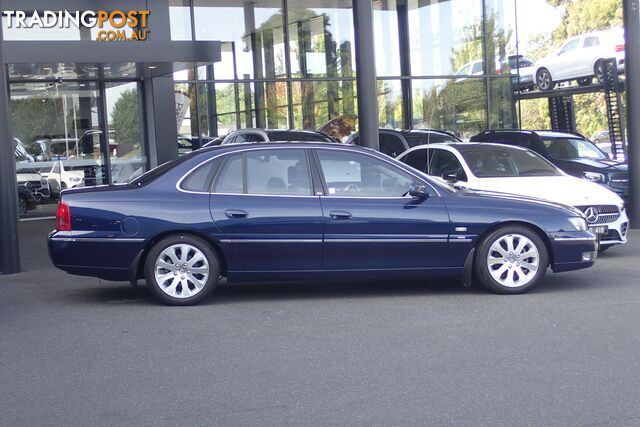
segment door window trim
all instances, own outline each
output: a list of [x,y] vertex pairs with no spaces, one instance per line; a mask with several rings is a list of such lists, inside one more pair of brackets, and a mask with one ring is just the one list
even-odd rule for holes
[[394,163],[382,158],[363,151],[358,151],[346,149],[342,149],[327,147],[317,148],[315,147],[310,149],[313,153],[314,166],[320,178],[322,187],[323,193],[320,197],[325,198],[346,200],[351,199],[367,199],[390,200],[404,200],[413,199],[413,197],[407,194],[406,196],[359,196],[355,195],[343,196],[336,196],[328,194],[328,189],[320,164],[317,151],[321,150],[328,150],[355,153],[370,157],[378,160],[400,169],[407,174],[413,177],[414,180],[427,186],[435,193],[435,197],[441,197],[440,193],[425,179],[408,170],[404,166],[400,167]]
[[[307,158],[308,170],[311,188],[315,193],[315,187],[313,179],[313,172],[309,169],[310,163],[310,153],[308,148],[298,147],[279,147],[267,146],[265,147],[254,147],[250,149],[238,150],[231,151],[218,154],[199,163],[184,174],[176,183],[176,189],[181,192],[192,194],[201,194],[225,196],[242,196],[265,197],[284,197],[307,198],[317,198],[320,196],[315,194],[303,195],[269,194],[251,194],[246,192],[246,153],[251,151],[266,150],[298,149],[304,151]],[[207,163],[211,162],[220,157],[233,155],[234,154],[240,154],[243,159],[243,183],[244,193],[220,193],[212,191],[213,185],[217,180],[227,159],[223,159],[223,162],[214,175],[209,192],[202,192],[186,190],[182,187],[182,182],[192,173],[197,169]]]

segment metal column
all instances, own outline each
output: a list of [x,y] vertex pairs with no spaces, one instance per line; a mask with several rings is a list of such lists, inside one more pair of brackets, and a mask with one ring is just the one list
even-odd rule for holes
[[16,176],[15,159],[12,132],[10,128],[9,99],[8,86],[6,78],[6,67],[4,60],[1,31],[0,29],[0,149],[0,274],[12,274],[20,271],[19,247],[18,242],[18,221]]
[[629,193],[630,198],[629,209],[632,228],[640,228],[640,98],[640,0],[624,0],[624,18],[626,45],[625,64],[627,99],[628,152],[627,156],[630,176],[629,181],[630,186]]
[[357,95],[359,130],[360,134],[359,141],[363,146],[379,150],[378,122],[376,76],[373,25],[373,10],[371,0],[353,0],[355,36],[355,48],[357,75]]

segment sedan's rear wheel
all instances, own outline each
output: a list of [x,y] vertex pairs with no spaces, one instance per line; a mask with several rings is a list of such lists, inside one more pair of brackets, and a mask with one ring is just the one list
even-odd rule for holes
[[487,236],[481,243],[476,254],[476,270],[483,285],[493,292],[505,294],[515,294],[525,292],[537,284],[545,274],[548,264],[548,255],[546,247],[543,241],[534,231],[522,226],[506,226],[498,229]]
[[154,297],[166,304],[173,305],[191,305],[199,303],[215,289],[220,273],[220,264],[215,253],[206,242],[196,237],[187,235],[177,235],[167,237],[156,244],[148,254],[145,265],[145,276],[150,290]]

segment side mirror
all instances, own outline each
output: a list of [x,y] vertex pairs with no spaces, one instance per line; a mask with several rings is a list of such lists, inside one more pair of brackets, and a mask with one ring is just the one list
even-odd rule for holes
[[454,183],[459,181],[459,177],[457,173],[446,173],[441,177],[448,182]]
[[416,198],[423,200],[429,197],[429,193],[427,188],[428,187],[422,184],[415,183],[413,184],[412,184],[409,190],[409,195]]

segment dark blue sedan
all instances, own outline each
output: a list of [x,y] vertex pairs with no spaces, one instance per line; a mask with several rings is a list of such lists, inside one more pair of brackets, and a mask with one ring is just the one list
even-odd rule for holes
[[134,282],[144,277],[152,294],[162,302],[177,305],[197,304],[209,295],[223,276],[230,282],[249,281],[257,282],[321,280],[420,278],[448,277],[461,279],[467,284],[476,279],[493,292],[512,294],[525,292],[541,280],[549,265],[556,272],[580,269],[594,265],[598,244],[579,211],[563,205],[501,194],[458,190],[426,176],[408,166],[372,150],[330,143],[278,143],[270,144],[243,144],[203,149],[156,168],[128,184],[64,190],[58,209],[56,230],[49,235],[49,251],[55,266],[72,274],[93,276],[108,280]]

